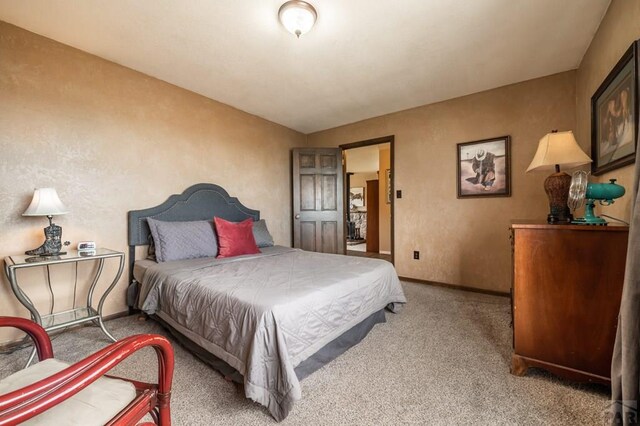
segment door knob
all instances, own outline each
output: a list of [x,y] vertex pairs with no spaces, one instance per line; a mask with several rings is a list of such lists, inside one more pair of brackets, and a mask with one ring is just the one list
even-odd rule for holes
[[295,219],[299,219],[300,218],[300,214],[296,214],[295,217]]

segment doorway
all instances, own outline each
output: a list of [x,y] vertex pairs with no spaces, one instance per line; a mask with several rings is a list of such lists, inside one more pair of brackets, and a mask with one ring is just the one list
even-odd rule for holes
[[393,263],[394,233],[393,215],[394,207],[394,185],[393,180],[394,172],[393,168],[394,160],[394,136],[378,138],[342,145],[345,175],[344,181],[345,191],[345,254],[352,256],[380,258]]

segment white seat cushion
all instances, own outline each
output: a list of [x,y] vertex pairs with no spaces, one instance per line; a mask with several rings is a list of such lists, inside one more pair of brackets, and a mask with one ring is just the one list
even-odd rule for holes
[[[132,401],[136,396],[135,386],[127,381],[102,377],[86,388],[69,399],[22,424],[25,425],[103,425],[111,419]],[[50,376],[68,367],[67,363],[54,359],[48,359],[19,371],[0,381],[0,395],[4,394],[23,387]]]

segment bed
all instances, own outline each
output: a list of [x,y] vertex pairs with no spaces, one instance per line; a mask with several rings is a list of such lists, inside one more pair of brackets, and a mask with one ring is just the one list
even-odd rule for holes
[[207,220],[217,217],[236,222],[261,219],[259,211],[247,208],[220,187],[212,184],[197,184],[156,207],[129,212],[130,277],[138,295],[135,306],[163,324],[191,351],[223,373],[226,377],[242,383],[247,397],[265,406],[277,421],[284,419],[301,395],[300,380],[332,360],[363,339],[375,325],[385,321],[385,310],[396,312],[406,300],[393,265],[383,260],[308,252],[276,245],[261,248],[259,253],[225,258],[205,257],[158,262],[144,258],[136,260],[136,248],[150,243],[149,223],[158,220],[166,222],[183,222]]

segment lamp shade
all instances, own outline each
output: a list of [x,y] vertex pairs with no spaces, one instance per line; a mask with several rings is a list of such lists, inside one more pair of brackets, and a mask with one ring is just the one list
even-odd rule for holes
[[68,211],[58,196],[57,191],[53,188],[39,188],[34,191],[33,199],[28,207],[22,215],[25,216],[50,216],[66,214]]
[[527,170],[527,172],[538,170],[542,171],[555,169],[556,165],[561,165],[567,168],[572,168],[592,162],[591,158],[580,148],[574,136],[572,131],[567,131],[563,132],[554,132],[546,134],[539,142],[538,148],[532,161]]
[[296,0],[286,1],[280,8],[278,15],[281,23],[288,31],[299,37],[311,30],[317,18],[317,13],[314,7],[305,1]]

